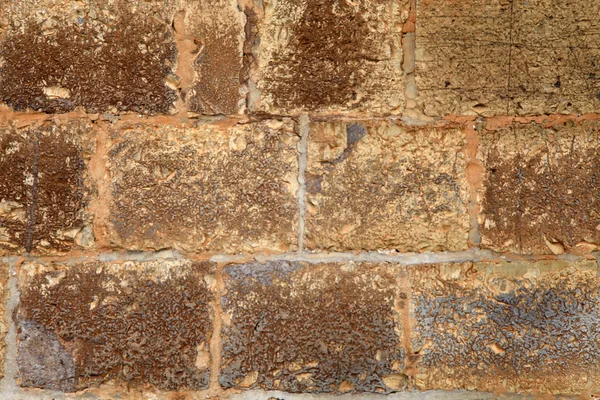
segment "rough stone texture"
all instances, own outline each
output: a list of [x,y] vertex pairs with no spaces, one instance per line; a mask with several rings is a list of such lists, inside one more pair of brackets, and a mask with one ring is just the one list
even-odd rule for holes
[[312,124],[308,147],[307,186],[307,246],[311,249],[334,250],[362,250],[393,249],[401,251],[420,251],[461,250],[466,248],[469,224],[466,206],[467,199],[466,164],[464,150],[466,138],[463,132],[455,128],[407,128],[395,122],[362,122],[339,121]]
[[21,268],[19,287],[21,292],[18,313],[19,330],[18,359],[22,386],[74,391],[117,379],[133,386],[153,385],[162,390],[201,389],[208,387],[209,369],[209,347],[214,279],[211,264],[186,261],[156,261],[152,262],[101,263],[94,262],[72,265],[26,263]]
[[6,315],[6,308],[7,298],[9,295],[8,282],[9,274],[9,270],[8,266],[4,260],[0,260],[0,378],[4,378],[4,369],[6,358],[7,344],[5,339],[8,329],[8,315]]
[[83,248],[91,246],[94,240],[90,224],[90,217],[86,207],[94,190],[89,178],[86,165],[95,149],[95,142],[91,124],[85,121],[75,121],[58,125],[52,123],[36,124],[22,128],[6,127],[0,128],[0,172],[4,178],[0,180],[0,250],[10,251],[12,254],[24,252],[51,253],[61,253],[76,248]]
[[451,264],[411,267],[410,272],[412,282],[411,309],[414,330],[412,343],[414,352],[419,355],[415,385],[421,390],[432,389],[450,390],[459,388],[484,391],[547,394],[578,394],[600,386],[600,319],[598,305],[600,282],[595,261],[568,262],[564,261],[541,261],[534,263],[523,262],[503,263]]
[[437,1],[426,0],[417,2],[416,78],[419,89],[421,106],[427,115],[466,114],[502,115],[506,114],[529,115],[549,113],[574,113],[597,112],[600,106],[598,95],[600,88],[598,65],[600,38],[598,31],[600,23],[589,16],[600,12],[600,4],[592,0],[571,0],[563,3],[544,0],[521,1],[503,0]]
[[361,0],[352,2],[329,0],[278,0],[265,5],[256,30],[252,79],[261,93],[260,101],[252,106],[253,110],[274,113],[295,113],[303,111],[330,112],[360,111],[382,113],[398,112],[403,105],[402,38],[402,23],[408,18],[408,0]]
[[483,132],[480,139],[479,157],[483,162],[485,169],[483,190],[481,194],[482,212],[479,218],[483,246],[499,251],[511,251],[521,253],[554,253],[559,254],[576,246],[600,245],[600,145],[599,124],[587,121],[577,126],[572,122],[567,122],[549,129],[535,124],[514,124],[494,132]]
[[229,266],[224,269],[225,293],[222,299],[222,307],[225,313],[223,333],[223,356],[220,382],[223,387],[276,389],[291,392],[387,392],[404,389],[408,378],[404,374],[404,354],[400,324],[394,309],[402,305],[394,303],[394,294],[397,289],[394,269],[381,265],[345,263],[313,265],[283,262],[269,262]]
[[112,201],[110,208],[110,238],[114,243],[129,249],[157,249],[173,247],[191,251],[250,252],[262,250],[285,251],[293,249],[297,240],[296,230],[298,209],[296,200],[298,163],[295,147],[298,141],[293,121],[283,120],[233,126],[201,125],[197,128],[176,128],[169,126],[136,126],[124,134],[117,132],[114,137],[117,142],[111,147],[109,165],[111,176]]
[[239,73],[242,63],[243,21],[241,12],[237,11],[233,3],[186,0],[130,0],[76,2],[57,0],[1,0],[0,5],[0,16],[3,28],[0,40],[0,56],[3,62],[0,71],[0,100],[15,110],[32,109],[49,113],[70,111],[80,106],[91,112],[133,112],[154,114],[172,112],[180,89],[191,111],[213,114],[237,112],[241,98]]

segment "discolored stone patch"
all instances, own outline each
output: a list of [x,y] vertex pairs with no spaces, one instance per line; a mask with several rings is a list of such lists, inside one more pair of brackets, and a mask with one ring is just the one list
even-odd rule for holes
[[62,253],[75,248],[90,247],[94,241],[87,207],[94,189],[87,172],[87,164],[95,149],[95,142],[91,124],[85,121],[74,121],[69,123],[58,125],[47,123],[20,128],[5,127],[0,129],[0,172],[4,178],[0,182],[0,249],[8,251],[12,254],[25,252],[48,253]]
[[314,265],[283,262],[268,262],[227,266],[224,271],[225,291],[222,301],[224,316],[222,364],[220,382],[224,388],[258,388],[291,392],[329,393],[352,392],[390,392],[405,389],[408,377],[404,374],[404,352],[402,344],[402,332],[396,312],[396,307],[402,307],[400,299],[395,303],[396,280],[393,268],[374,264],[334,263]]
[[257,35],[254,41],[252,79],[261,93],[260,101],[251,103],[254,111],[284,114],[304,111],[323,112],[345,112],[349,111],[387,113],[398,112],[404,103],[403,93],[402,50],[402,25],[408,18],[408,0],[361,0],[356,2],[327,0],[290,1],[278,0],[262,10],[264,15],[257,22]]
[[593,113],[599,110],[600,75],[598,59],[600,42],[599,22],[588,16],[600,13],[600,4],[591,0],[570,0],[565,2],[496,0],[447,1],[443,2],[426,0],[417,3],[417,18],[419,27],[416,31],[416,80],[419,87],[420,104],[426,115],[437,116],[448,114],[531,115],[558,113]]
[[599,387],[600,321],[598,302],[600,282],[595,261],[543,261],[532,263],[524,262],[445,264],[414,267],[410,269],[412,288],[410,307],[413,320],[413,351],[418,358],[415,386],[420,390],[450,390],[463,389],[496,392],[511,392],[543,394],[580,394]]
[[18,309],[18,362],[22,386],[66,391],[71,392],[114,380],[118,380],[132,386],[152,385],[163,390],[202,389],[208,387],[209,371],[209,344],[212,321],[213,266],[208,262],[164,261],[112,263],[89,262],[75,265],[24,263],[20,273],[20,303]]
[[469,224],[466,206],[467,200],[466,165],[464,149],[466,141],[464,133],[456,128],[409,128],[394,122],[362,121],[358,122],[338,121],[334,122],[315,122],[312,126],[308,145],[306,243],[308,248],[324,250],[363,250],[394,249],[400,251],[426,251],[461,250],[466,248]]
[[482,210],[480,221],[483,246],[499,251],[511,251],[519,253],[561,253],[581,246],[593,248],[600,243],[600,216],[597,211],[600,206],[600,151],[599,126],[593,122],[586,122],[576,125],[571,121],[548,129],[535,124],[524,125],[515,124],[493,132],[484,132],[480,139],[479,156],[485,168],[484,184],[481,196]]
[[275,251],[288,251],[295,248],[298,206],[296,198],[298,165],[296,147],[298,140],[292,120],[283,120],[231,126],[201,125],[197,128],[177,128],[170,126],[135,126],[124,134],[115,131],[108,166],[111,173],[110,238],[115,244],[130,249],[157,249],[173,247],[190,251],[251,252],[264,250]]

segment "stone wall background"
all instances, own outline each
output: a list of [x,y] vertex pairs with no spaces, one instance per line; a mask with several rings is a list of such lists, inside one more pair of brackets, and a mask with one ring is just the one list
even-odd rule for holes
[[265,399],[306,400],[337,395],[360,400],[384,395],[393,399],[600,398],[600,142],[599,87],[600,5],[590,0],[281,0],[263,1],[241,0],[0,0],[0,254],[1,368],[0,397],[14,399]]

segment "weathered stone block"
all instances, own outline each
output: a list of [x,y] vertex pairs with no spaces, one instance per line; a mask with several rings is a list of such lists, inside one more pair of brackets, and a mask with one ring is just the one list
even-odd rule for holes
[[250,252],[265,250],[274,251],[287,251],[295,248],[297,237],[296,227],[298,210],[296,197],[298,164],[296,147],[298,139],[292,120],[283,120],[241,125],[201,125],[197,128],[177,128],[165,125],[159,127],[139,125],[115,133],[108,166],[111,175],[110,238],[115,244],[130,249],[157,249],[173,247],[191,251]]
[[416,32],[416,77],[420,95],[419,103],[427,115],[436,116],[447,114],[524,115],[555,113],[582,113],[597,112],[599,108],[600,74],[597,69],[598,49],[600,45],[599,23],[588,16],[600,13],[600,6],[592,0],[573,0],[558,3],[544,0],[522,1],[500,0],[472,0],[459,2],[419,1],[417,7],[419,28]]
[[70,392],[114,380],[123,381],[132,386],[153,385],[163,390],[202,389],[208,387],[209,369],[209,340],[211,335],[212,305],[214,280],[211,263],[163,261],[112,263],[89,262],[75,265],[25,263],[20,269],[20,304],[18,310],[18,361],[22,386],[41,388]]
[[50,123],[36,124],[23,128],[5,127],[0,129],[0,172],[4,178],[0,180],[0,249],[9,251],[13,254],[22,252],[59,253],[75,248],[90,247],[93,243],[94,239],[91,227],[91,218],[86,208],[89,202],[94,189],[87,172],[87,165],[95,149],[95,142],[90,122],[86,121],[75,121],[58,125]]
[[154,114],[172,112],[180,90],[191,111],[212,114],[237,112],[242,97],[239,73],[242,66],[243,14],[236,10],[234,3],[186,0],[114,1],[75,2],[56,0],[25,0],[21,1],[1,0],[0,7],[4,29],[0,43],[0,53],[3,63],[0,73],[0,100],[15,110],[32,109],[49,113],[70,111],[80,106],[90,112],[133,112]]
[[220,380],[222,387],[275,389],[291,392],[389,392],[405,389],[403,337],[397,310],[406,297],[406,293],[399,293],[395,302],[395,293],[398,289],[394,269],[385,265],[361,264],[322,264],[316,265],[282,262],[268,262],[226,266],[224,271],[225,289],[221,304],[225,314],[223,332],[223,358]]
[[254,30],[254,60],[251,77],[261,94],[259,101],[252,101],[252,110],[278,114],[299,113],[303,111],[322,112],[356,112],[399,113],[404,103],[404,83],[402,67],[402,24],[408,19],[408,0],[362,0],[354,2],[339,2],[332,0],[319,0],[295,1],[279,0],[260,8],[255,18],[257,26]]
[[600,216],[597,211],[600,206],[600,146],[599,125],[593,122],[583,122],[576,126],[572,121],[549,128],[534,124],[514,124],[493,132],[485,131],[480,138],[479,156],[485,168],[483,189],[481,194],[482,212],[479,218],[483,246],[500,251],[511,251],[519,253],[560,253],[578,246],[593,247],[600,244]]
[[6,260],[0,260],[0,377],[4,377],[4,369],[6,358],[6,350],[7,346],[5,337],[8,331],[8,317],[6,310],[7,299],[9,295],[8,281],[9,275],[9,267],[5,261]]
[[319,122],[312,124],[308,147],[307,186],[307,247],[311,249],[332,250],[363,250],[394,249],[399,251],[450,250],[461,250],[467,247],[469,224],[466,205],[467,195],[465,148],[466,138],[461,130],[453,128],[418,128],[404,127],[396,122],[364,121],[356,122],[339,121],[335,122]]
[[537,262],[442,264],[409,268],[412,282],[411,313],[413,320],[413,351],[419,357],[416,369],[416,385],[419,390],[442,389],[446,390],[463,389],[496,392],[513,392],[543,394],[580,394],[600,385],[600,321],[599,308],[600,282],[596,263],[592,261],[571,262],[565,261],[541,261]]

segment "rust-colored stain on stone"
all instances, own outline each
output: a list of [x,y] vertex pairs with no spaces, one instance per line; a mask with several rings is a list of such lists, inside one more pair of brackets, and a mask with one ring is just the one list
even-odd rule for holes
[[537,262],[444,264],[411,268],[412,291],[411,311],[414,322],[413,350],[419,357],[415,384],[419,390],[452,390],[458,388],[488,392],[514,392],[544,394],[580,394],[600,383],[600,319],[598,305],[600,286],[595,261],[541,261]]
[[268,262],[264,264],[255,263],[225,267],[225,294],[221,301],[225,313],[223,333],[223,357],[220,381],[223,387],[272,389],[293,392],[379,392],[384,393],[404,389],[408,380],[404,373],[404,352],[394,304],[396,281],[394,270],[384,265],[360,264],[324,264],[316,265],[282,262]]
[[402,52],[401,45],[402,29],[401,24],[408,15],[401,12],[408,8],[408,2],[403,0],[347,1],[320,0],[298,1],[280,0],[265,8],[265,16],[259,23],[259,44],[257,48],[258,67],[253,75],[262,96],[260,104],[256,106],[260,111],[280,112],[294,112],[301,109],[308,111],[332,111],[367,110],[382,113],[392,112],[403,105],[403,74],[401,70]]
[[0,130],[0,172],[4,178],[0,182],[0,248],[19,253],[24,251],[46,253],[64,252],[76,247],[89,247],[94,241],[86,208],[93,189],[87,178],[86,163],[94,149],[94,144],[90,124],[86,122],[73,122],[62,125],[45,124],[41,126],[33,126],[19,129],[6,127]]
[[21,14],[7,15],[12,18],[0,44],[0,56],[2,60],[0,71],[0,100],[15,110],[31,109],[48,113],[64,113],[81,106],[90,112],[115,112],[130,111],[144,113],[168,113],[176,98],[176,92],[167,86],[166,80],[173,75],[172,67],[176,60],[177,54],[171,26],[149,14],[141,15],[133,11],[120,0],[111,13],[95,6],[79,13],[44,17],[44,13],[34,13],[30,5],[31,17],[24,20],[19,19]]
[[127,262],[123,264],[91,262],[69,266],[26,263],[21,267],[20,282],[21,298],[18,310],[19,331],[18,360],[22,386],[51,389],[72,392],[113,380],[123,381],[133,386],[149,384],[164,390],[202,389],[208,386],[209,371],[207,362],[211,327],[212,271],[212,264],[186,261],[156,261],[152,262]]
[[600,244],[600,142],[599,125],[589,121],[577,126],[572,121],[550,128],[532,124],[515,124],[494,132],[484,132],[481,137],[480,157],[485,167],[484,190],[482,194],[482,214],[480,218],[483,246],[500,251],[512,251],[520,253],[551,253],[560,254],[577,246],[595,246]]
[[298,165],[296,147],[298,140],[293,121],[287,119],[282,121],[267,121],[224,128],[202,125],[197,128],[185,128],[137,126],[124,135],[116,134],[109,158],[112,194],[110,225],[115,243],[130,249],[156,249],[174,247],[190,251],[252,252],[260,250],[285,251],[293,249],[297,240],[297,202],[296,198]]
[[356,121],[317,122],[312,125],[308,148],[307,185],[307,245],[310,249],[331,250],[364,250],[393,249],[401,251],[420,251],[461,250],[466,248],[469,225],[466,205],[467,195],[465,148],[465,134],[458,128],[408,128],[394,122]]

